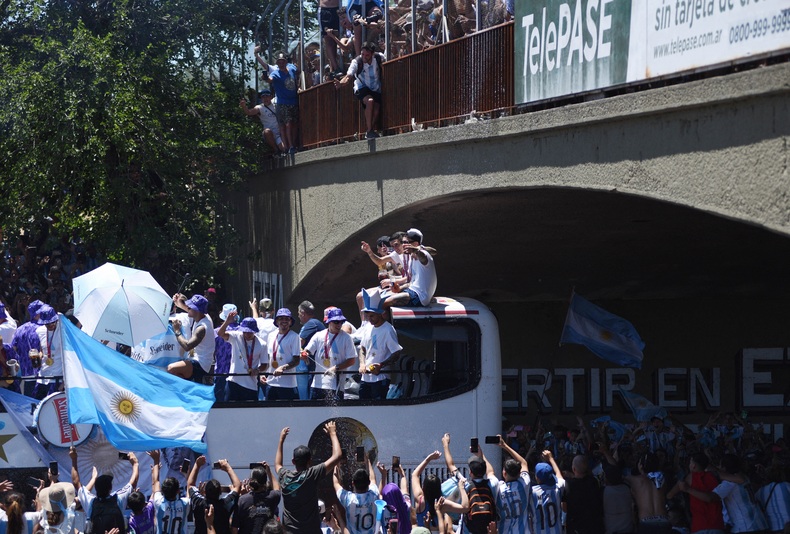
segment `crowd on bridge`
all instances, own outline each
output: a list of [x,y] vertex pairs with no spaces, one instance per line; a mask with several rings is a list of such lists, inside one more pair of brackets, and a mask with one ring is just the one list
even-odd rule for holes
[[[425,438],[426,458],[408,473],[401,464],[374,464],[376,451],[359,451],[351,458],[341,448],[334,421],[323,428],[333,444],[330,458],[314,463],[311,449],[299,444],[292,452],[293,470],[285,467],[284,445],[291,428],[281,430],[272,472],[267,459],[251,466],[250,478],[242,481],[225,459],[214,463],[214,470],[226,472],[231,485],[225,487],[216,479],[197,485],[198,473],[206,462],[205,456],[197,456],[184,489],[172,476],[159,483],[160,450],[147,452],[153,460],[151,488],[138,488],[138,460],[132,452],[127,455],[132,467],[131,479],[121,490],[112,493],[112,475],[94,472],[90,481],[82,486],[77,465],[77,451],[72,448],[72,483],[63,483],[50,471],[48,484],[38,480],[35,511],[26,512],[25,500],[7,481],[0,484],[3,493],[0,531],[10,534],[101,534],[186,534],[188,516],[193,515],[195,534],[452,534],[661,534],[790,533],[790,452],[783,440],[773,441],[735,413],[718,413],[693,432],[670,415],[629,428],[603,420],[592,421],[594,431],[580,418],[572,429],[554,421],[541,421],[535,430],[519,427],[501,435],[471,440],[468,461],[459,469],[450,451],[450,434],[441,437],[441,448],[428,453],[435,444]],[[504,455],[501,467],[491,465],[484,451],[500,446]],[[428,466],[441,458],[445,461],[444,479]],[[318,493],[321,482],[330,479],[333,490]]]
[[[324,69],[322,73],[321,47],[316,41],[306,45],[303,52],[294,49],[294,59],[284,50],[276,53],[268,62],[261,55],[261,46],[255,47],[255,58],[263,69],[261,78],[272,87],[257,92],[255,106],[249,108],[244,98],[239,104],[246,115],[258,117],[262,123],[264,139],[276,157],[296,153],[300,145],[298,92],[312,86],[332,81],[339,87],[353,81],[355,95],[363,105],[367,129],[364,137],[371,140],[380,136],[375,130],[380,112],[382,86],[381,65],[387,58],[386,47],[384,10],[388,8],[391,25],[389,58],[405,57],[412,49],[411,39],[416,39],[416,50],[425,50],[448,40],[476,32],[477,4],[474,0],[453,0],[448,3],[448,16],[444,17],[442,0],[419,0],[414,7],[416,23],[412,21],[412,0],[400,0],[396,5],[386,8],[382,0],[349,0],[344,8],[339,0],[319,0],[318,21],[324,46]],[[479,3],[484,27],[490,27],[511,19],[514,13],[514,0],[492,0]]]

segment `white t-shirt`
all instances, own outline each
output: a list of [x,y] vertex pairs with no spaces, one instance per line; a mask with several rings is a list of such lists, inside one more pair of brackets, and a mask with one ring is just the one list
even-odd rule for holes
[[265,342],[268,342],[269,337],[271,333],[278,330],[273,318],[266,318],[258,317],[256,321],[259,331],[257,335]]
[[425,266],[416,258],[411,258],[411,264],[412,276],[409,288],[417,294],[423,306],[428,306],[435,292],[437,284],[437,279],[433,257],[426,251],[422,249],[428,258],[428,262]]
[[[399,344],[397,334],[394,328],[389,322],[385,321],[382,325],[365,329],[361,340],[360,345],[365,348],[365,363],[367,366],[385,361],[394,353],[403,349]],[[382,381],[390,378],[388,373],[381,372],[377,375],[367,373],[362,375],[363,382],[375,382]]]
[[[42,510],[35,512],[26,512],[22,515],[27,529],[22,531],[22,534],[32,534],[35,525],[40,523],[43,517],[46,521],[46,512]],[[7,516],[5,510],[0,510],[0,534],[6,534],[7,530]]]
[[[48,376],[63,376],[63,358],[61,342],[61,333],[58,325],[55,330],[50,332],[45,325],[39,326],[36,330],[42,349],[42,361],[39,375],[43,377]],[[44,384],[49,384],[53,380],[45,379],[39,379],[37,383]],[[52,361],[51,365],[47,363],[49,357]]]
[[[229,336],[228,342],[231,346],[232,351],[230,367],[230,373],[248,373],[250,369],[258,368],[267,359],[266,344],[256,335],[253,336],[253,340],[250,342],[245,341],[243,332],[237,330],[235,331],[225,331]],[[257,390],[257,377],[247,376],[228,376],[227,380],[235,383],[245,388],[253,390]],[[251,365],[249,365],[249,361],[250,351],[252,359]]]
[[390,257],[394,265],[398,267],[402,272],[403,270],[403,259],[400,254],[399,254],[394,250],[389,253],[389,257]]
[[2,336],[3,343],[7,344],[11,344],[15,332],[17,328],[16,324],[14,323],[12,319],[8,318],[7,320],[0,325],[0,336]]
[[194,325],[194,331],[201,325],[205,326],[206,330],[206,334],[200,342],[194,349],[194,357],[198,362],[204,371],[209,373],[214,363],[214,358],[215,342],[213,334],[214,330],[213,323],[210,317],[206,315]]
[[[341,330],[336,336],[327,329],[313,335],[305,348],[313,357],[316,365],[315,372],[324,372],[330,367],[340,365],[350,359],[356,359],[356,353],[351,335]],[[336,376],[322,375],[313,375],[312,388],[318,389],[335,390],[337,386]],[[331,345],[327,351],[327,344]]]
[[[271,333],[267,342],[268,358],[269,367],[267,371],[272,373],[279,367],[290,364],[294,356],[299,357],[301,350],[301,339],[294,331],[290,331],[283,337],[278,330]],[[295,369],[287,370],[280,376],[276,376],[272,375],[267,377],[267,385],[276,387],[293,388],[297,387],[296,378],[294,375]]]

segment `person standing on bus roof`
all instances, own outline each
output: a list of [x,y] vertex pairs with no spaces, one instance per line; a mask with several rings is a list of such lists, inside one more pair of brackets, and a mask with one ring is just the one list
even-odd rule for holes
[[379,495],[376,476],[367,451],[365,451],[365,463],[366,469],[360,468],[355,471],[352,478],[353,492],[350,492],[343,488],[341,481],[342,474],[339,473],[339,469],[335,469],[333,479],[334,488],[338,498],[345,510],[347,528],[350,534],[373,534],[377,532],[379,526],[376,520],[377,512],[376,502]]
[[205,376],[209,373],[214,362],[214,355],[215,345],[214,336],[208,334],[214,331],[213,323],[208,313],[208,301],[204,296],[197,294],[187,301],[184,295],[177,294],[172,297],[176,307],[185,310],[189,316],[191,336],[189,340],[185,339],[181,331],[181,323],[179,319],[173,320],[173,329],[178,343],[184,351],[190,353],[190,357],[184,360],[170,364],[167,369],[168,373],[202,384]]
[[280,484],[283,501],[283,524],[288,534],[320,534],[321,517],[318,505],[318,484],[326,475],[331,474],[335,467],[340,462],[342,453],[336,430],[336,425],[334,421],[328,421],[323,430],[329,435],[332,445],[332,456],[325,462],[312,467],[312,454],[308,447],[301,445],[294,449],[292,461],[296,471],[285,469],[283,465],[283,445],[290,430],[288,426],[281,431],[275,459],[275,466]]
[[395,363],[399,358],[402,348],[399,344],[397,334],[393,326],[383,318],[385,311],[382,307],[382,298],[381,291],[377,288],[366,290],[362,288],[364,305],[363,310],[370,324],[369,328],[365,329],[360,344],[360,362],[359,371],[362,375],[362,382],[359,389],[359,399],[381,399],[386,398],[390,381],[388,373],[381,373],[382,369]]
[[269,367],[273,374],[267,380],[267,400],[293,400],[297,398],[296,385],[296,378],[293,374],[293,370],[299,365],[300,343],[298,335],[290,329],[294,322],[291,312],[286,307],[277,311],[275,321],[278,330],[271,333],[267,342],[269,361]]

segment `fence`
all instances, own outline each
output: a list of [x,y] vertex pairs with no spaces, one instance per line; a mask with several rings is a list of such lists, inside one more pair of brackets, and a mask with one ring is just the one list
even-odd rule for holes
[[[451,124],[474,111],[485,113],[514,106],[514,24],[509,22],[433,48],[386,62],[382,67],[382,108],[379,123],[382,131],[393,133],[411,129],[412,119],[418,124],[433,123],[437,125]],[[353,138],[367,129],[360,102],[353,95],[352,83],[337,90],[332,83],[324,83],[300,93],[300,121],[303,147],[312,147]]]

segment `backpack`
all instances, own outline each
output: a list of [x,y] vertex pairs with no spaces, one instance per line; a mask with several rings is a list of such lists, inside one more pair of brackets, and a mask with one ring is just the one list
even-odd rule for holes
[[487,534],[489,522],[497,520],[495,503],[493,496],[488,480],[485,479],[479,482],[471,481],[471,486],[468,494],[470,510],[465,516],[464,524],[467,530],[473,534]]
[[[363,63],[362,56],[360,55],[353,60],[356,65],[356,71],[355,78],[359,78],[359,76],[363,71]],[[380,79],[382,70],[382,60],[381,56],[377,53],[373,53],[373,56],[376,62]]]
[[116,495],[112,495],[106,499],[97,498],[93,500],[90,521],[90,527],[86,534],[102,534],[114,528],[118,528],[121,534],[126,534],[126,529],[125,520],[122,512],[119,507]]

